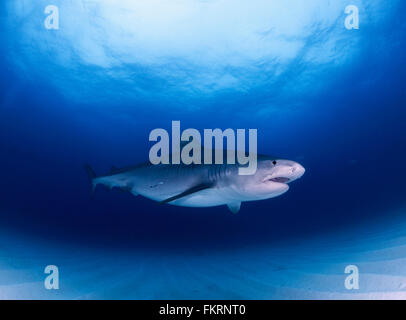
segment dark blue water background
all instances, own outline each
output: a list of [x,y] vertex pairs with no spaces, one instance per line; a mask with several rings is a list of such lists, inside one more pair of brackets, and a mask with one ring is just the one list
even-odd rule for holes
[[[163,100],[153,98],[167,83],[152,79],[142,79],[151,90],[149,100],[111,94],[110,99],[87,99],[83,101],[70,99],[37,70],[31,75],[28,68],[23,72],[13,64],[13,56],[20,56],[19,29],[1,34],[0,85],[0,225],[17,236],[40,239],[46,243],[67,244],[80,248],[135,252],[140,249],[158,252],[189,252],[226,250],[303,241],[314,236],[327,234],[376,221],[391,220],[394,211],[405,206],[406,183],[406,102],[404,54],[406,50],[405,7],[403,3],[382,22],[370,24],[356,31],[359,41],[350,60],[339,66],[324,66],[307,79],[303,89],[290,94],[288,88],[298,86],[294,74],[311,67],[298,57],[277,81],[268,86],[266,81],[246,92],[237,92],[231,89],[207,96],[202,94],[166,96]],[[149,148],[148,135],[153,128],[170,128],[172,120],[180,120],[182,128],[258,128],[258,151],[299,162],[307,169],[303,178],[293,183],[289,192],[280,197],[265,201],[244,203],[238,215],[231,214],[226,207],[204,208],[187,208],[158,204],[145,198],[98,187],[93,199],[83,165],[89,162],[99,174],[108,172],[111,166],[124,166],[147,161]],[[92,79],[103,74],[103,69],[85,66],[74,71]],[[39,63],[50,61],[43,68],[54,68],[57,77],[59,71],[52,64],[52,56],[36,57]],[[2,26],[13,17],[3,8]],[[120,81],[110,83],[112,92],[120,92]],[[67,80],[66,87],[68,92],[72,84]],[[61,82],[66,71],[61,68]]]

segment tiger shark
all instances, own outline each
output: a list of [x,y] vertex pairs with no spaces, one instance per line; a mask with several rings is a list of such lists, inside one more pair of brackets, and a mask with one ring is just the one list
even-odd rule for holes
[[117,187],[124,191],[128,191],[135,195],[140,195],[161,203],[189,207],[209,207],[225,205],[234,213],[240,211],[241,202],[263,200],[273,198],[283,194],[290,188],[288,184],[304,175],[305,169],[298,162],[257,155],[257,171],[251,175],[239,175],[238,170],[241,165],[237,164],[160,164],[154,165],[149,163],[118,169],[113,167],[109,174],[97,176],[89,165],[85,165],[85,169],[90,179],[93,191],[100,184],[110,188]]

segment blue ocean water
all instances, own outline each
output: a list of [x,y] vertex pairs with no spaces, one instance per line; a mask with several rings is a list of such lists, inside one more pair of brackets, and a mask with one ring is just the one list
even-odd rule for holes
[[[404,53],[406,48],[405,4],[400,1],[350,1],[360,9],[360,28],[348,31],[344,26],[346,1],[296,1],[283,5],[275,1],[255,1],[251,4],[211,1],[180,2],[170,5],[165,2],[124,1],[120,4],[109,1],[53,1],[59,7],[60,25],[58,30],[47,30],[44,26],[46,1],[9,1],[1,4],[0,151],[1,178],[0,211],[0,298],[134,298],[138,299],[215,298],[277,299],[302,298],[405,298],[406,278],[405,224],[406,102]],[[238,215],[231,214],[226,207],[192,208],[161,205],[144,198],[99,187],[92,198],[83,165],[89,162],[98,174],[107,173],[112,165],[119,167],[143,162],[148,159],[150,131],[156,128],[170,129],[172,120],[181,120],[181,128],[258,128],[258,148],[260,152],[299,162],[306,168],[305,176],[293,183],[286,194],[270,200],[244,203]],[[353,292],[344,288],[344,267],[350,264],[359,265],[361,277],[360,290]],[[55,292],[44,289],[44,267],[51,264],[60,267],[61,289]]]

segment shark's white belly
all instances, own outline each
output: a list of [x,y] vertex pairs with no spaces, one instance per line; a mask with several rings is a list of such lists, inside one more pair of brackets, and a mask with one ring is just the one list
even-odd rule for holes
[[226,195],[224,191],[222,192],[217,189],[206,189],[208,190],[203,190],[196,193],[174,201],[170,202],[170,204],[175,205],[189,207],[208,207],[224,205],[228,204],[232,201],[228,195]]
[[[232,192],[226,189],[212,188],[214,189],[209,189],[203,190],[170,202],[168,204],[180,206],[191,207],[209,207],[216,206],[225,205],[236,200],[232,196]],[[171,194],[161,195],[145,192],[138,190],[136,192],[150,199],[160,202],[165,200],[177,194]]]

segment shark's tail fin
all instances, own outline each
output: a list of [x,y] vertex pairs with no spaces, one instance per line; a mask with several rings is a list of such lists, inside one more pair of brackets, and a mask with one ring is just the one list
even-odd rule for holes
[[91,187],[92,195],[95,189],[96,183],[95,184],[94,180],[96,177],[96,175],[94,171],[89,164],[85,164],[84,168],[88,176],[89,180],[91,184]]

